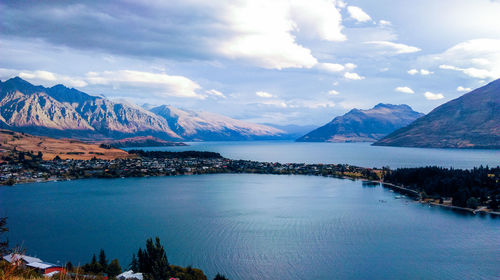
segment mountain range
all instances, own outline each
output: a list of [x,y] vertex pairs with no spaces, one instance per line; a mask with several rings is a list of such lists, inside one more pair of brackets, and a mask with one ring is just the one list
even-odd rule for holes
[[492,148],[496,149],[500,148],[500,78],[480,88],[474,90],[456,99],[450,101],[436,108],[428,114],[407,126],[397,130],[375,143],[375,145],[388,146],[422,147],[441,148]]
[[117,102],[98,96],[93,96],[78,90],[59,85],[48,88],[41,86],[36,86],[18,77],[0,83],[0,127],[7,129],[38,135],[73,138],[88,140],[115,139],[140,136],[151,136],[173,141],[190,140],[208,141],[213,140],[240,140],[269,139],[282,137],[286,132],[269,126],[250,123],[211,113],[203,112],[186,111],[169,106],[162,106],[156,107],[149,111],[138,106],[121,102]]
[[354,109],[343,115],[336,117],[329,123],[316,129],[297,139],[300,142],[374,142],[397,129],[407,125],[425,114],[415,112],[409,105],[401,105],[383,104],[381,103],[368,110]]

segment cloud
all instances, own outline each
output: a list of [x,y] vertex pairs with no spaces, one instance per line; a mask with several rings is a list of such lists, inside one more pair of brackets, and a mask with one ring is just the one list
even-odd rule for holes
[[407,45],[388,41],[367,41],[369,42],[365,42],[365,44],[371,44],[376,46],[382,49],[388,49],[395,53],[396,54],[404,54],[413,53],[421,51],[421,49],[417,47]]
[[396,86],[395,91],[409,94],[414,94],[415,92],[410,88],[405,86],[403,87],[397,87]]
[[344,74],[344,78],[352,80],[362,80],[366,78],[362,76],[360,76],[360,75],[356,73],[347,72]]
[[420,72],[416,69],[412,69],[408,71],[408,74],[413,75],[417,74]]
[[462,92],[469,92],[473,89],[470,88],[467,88],[462,86],[458,86],[457,89],[457,91]]
[[355,6],[349,6],[348,5],[347,10],[351,18],[355,19],[358,22],[364,22],[371,21],[371,17],[359,7]]
[[342,31],[342,17],[333,0],[292,1],[284,0],[269,1],[263,0],[242,0],[237,2],[217,1],[185,1],[181,0],[161,1],[111,1],[87,1],[79,3],[65,1],[47,2],[2,2],[2,19],[0,25],[3,40],[17,38],[45,41],[54,46],[66,46],[74,49],[97,51],[115,55],[169,59],[182,61],[191,60],[238,59],[260,67],[272,69],[295,68],[310,68],[318,62],[309,48],[296,42],[297,35],[333,42],[347,40]]
[[416,69],[412,69],[406,72],[409,73],[407,74],[414,75],[418,74],[426,76],[427,75],[433,74],[435,72],[432,72],[426,69],[419,69],[421,70]]
[[444,95],[440,93],[433,93],[428,91],[424,93],[425,98],[429,100],[436,100],[443,99],[444,97]]
[[260,97],[265,98],[271,98],[275,96],[267,92],[261,91],[257,91],[255,94]]
[[22,78],[33,82],[42,84],[46,86],[52,86],[56,84],[62,83],[67,86],[74,87],[84,87],[89,84],[83,79],[77,77],[73,77],[62,75],[47,71],[43,70],[34,70],[36,71],[8,69],[2,68],[0,70],[0,76],[5,79],[13,77],[18,76]]
[[88,84],[122,86],[120,85],[142,87],[155,89],[156,93],[166,96],[184,97],[191,98],[198,98],[203,99],[207,96],[196,92],[198,90],[202,87],[195,82],[183,76],[169,75],[162,73],[155,73],[130,70],[120,70],[118,71],[88,72],[85,78]]
[[226,98],[226,96],[221,92],[214,89],[210,89],[212,90],[208,90],[204,92],[208,94],[208,95],[224,98]]
[[327,92],[329,93],[327,94],[332,95],[338,95],[341,93],[335,90],[331,90]]
[[310,68],[318,63],[317,59],[313,56],[311,50],[297,43],[294,34],[296,32],[328,41],[342,41],[346,39],[342,33],[341,16],[333,1],[322,0],[300,1],[284,1],[248,0],[229,6],[224,14],[223,19],[233,36],[227,40],[218,42],[216,48],[218,52],[227,57],[234,59],[241,59],[260,67],[271,69],[296,68]]
[[389,21],[385,20],[380,20],[379,23],[380,26],[390,26],[393,24]]
[[321,70],[333,73],[343,72],[341,71],[347,70],[347,71],[355,69],[358,66],[352,63],[347,63],[343,65],[342,64],[332,63],[317,63],[315,67]]
[[490,80],[500,78],[500,39],[478,39],[466,41],[458,44],[446,50],[445,52],[431,56],[430,59],[433,63],[440,63],[439,68],[445,70],[450,70],[460,72],[467,76],[474,78]]

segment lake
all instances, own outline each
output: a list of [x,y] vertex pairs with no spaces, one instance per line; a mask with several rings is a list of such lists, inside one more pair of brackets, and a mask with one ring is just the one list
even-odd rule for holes
[[0,188],[0,216],[7,215],[11,245],[22,244],[28,253],[51,262],[72,260],[73,264],[89,262],[92,254],[103,248],[109,259],[118,258],[123,266],[130,262],[131,255],[144,245],[146,238],[159,236],[165,246],[170,262],[178,265],[200,267],[211,278],[219,271],[232,279],[496,279],[500,276],[500,219],[485,215],[476,215],[423,205],[407,199],[396,199],[396,194],[380,186],[367,186],[358,181],[308,176],[239,174],[207,175],[116,179],[91,179],[50,183],[37,183]]
[[191,146],[138,148],[140,149],[151,150],[180,151],[191,150],[219,152],[225,157],[233,159],[242,159],[259,161],[289,163],[318,163],[349,164],[364,167],[379,167],[388,166],[392,168],[405,167],[417,167],[433,165],[445,167],[464,168],[470,168],[482,165],[496,166],[500,165],[500,150],[456,149],[432,149],[396,147],[372,146],[368,143],[310,143],[287,141],[236,141],[232,142],[187,142]]

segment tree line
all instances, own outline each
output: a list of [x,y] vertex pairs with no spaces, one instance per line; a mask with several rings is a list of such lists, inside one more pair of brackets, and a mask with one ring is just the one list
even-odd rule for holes
[[183,151],[179,152],[161,151],[153,151],[135,150],[131,150],[127,152],[130,154],[134,154],[138,155],[142,157],[155,158],[170,158],[168,159],[175,158],[202,158],[206,159],[223,158],[220,154],[215,152],[199,151]]
[[384,175],[384,181],[398,185],[421,192],[424,197],[441,198],[451,197],[453,206],[466,207],[474,209],[481,205],[488,206],[489,209],[498,210],[500,197],[500,166],[495,168],[485,167],[482,166],[468,170],[445,168],[433,166],[434,167],[406,168],[401,168],[394,170],[385,170]]

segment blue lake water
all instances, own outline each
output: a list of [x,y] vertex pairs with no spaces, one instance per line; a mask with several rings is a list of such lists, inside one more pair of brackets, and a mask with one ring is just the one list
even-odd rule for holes
[[190,146],[170,147],[140,148],[142,149],[176,151],[193,150],[218,152],[227,158],[286,163],[292,162],[305,163],[343,163],[364,167],[379,167],[388,166],[392,168],[405,167],[416,167],[434,165],[445,167],[464,168],[470,168],[482,165],[496,166],[500,165],[500,150],[448,149],[433,149],[392,147],[372,146],[368,143],[308,143],[288,141],[243,141],[241,142],[188,142]]
[[[159,236],[164,244],[171,264],[199,266],[212,278],[217,271],[223,273],[231,279],[498,279],[500,275],[500,218],[464,213],[419,204],[410,200],[395,198],[396,194],[380,186],[374,187],[364,186],[362,182],[322,177],[243,174],[220,174],[214,175],[113,179],[94,179],[49,183],[28,184],[0,188],[0,216],[8,215],[10,244],[23,244],[29,253],[51,262],[71,260],[75,264],[90,261],[90,256],[101,248],[105,249],[109,258],[118,258],[123,265],[129,263],[131,255],[151,236]],[[281,159],[293,159],[284,155]]]

